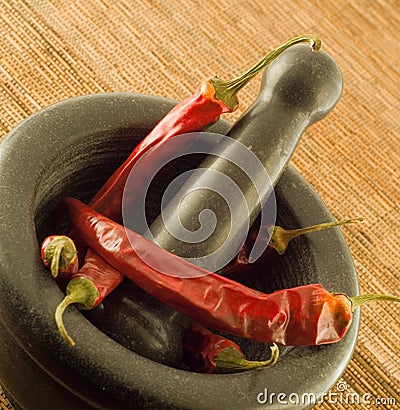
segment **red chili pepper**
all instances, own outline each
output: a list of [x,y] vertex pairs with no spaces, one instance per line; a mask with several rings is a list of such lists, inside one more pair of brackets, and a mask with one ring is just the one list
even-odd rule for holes
[[265,258],[276,255],[283,255],[286,251],[290,241],[302,235],[335,227],[341,226],[352,223],[365,221],[363,217],[355,218],[338,221],[327,222],[303,228],[287,230],[279,226],[270,225],[261,227],[260,229],[252,229],[241,249],[234,260],[223,270],[223,274],[228,274],[233,271],[243,268],[243,266],[250,264],[249,257],[256,241],[261,241],[268,244],[262,257]]
[[[368,295],[353,297],[338,293],[330,293],[319,284],[312,284],[265,294],[222,276],[207,271],[163,249],[153,242],[100,214],[76,199],[66,198],[63,202],[66,211],[79,238],[114,267],[152,296],[179,312],[208,327],[258,341],[286,345],[318,345],[336,342],[342,339],[352,322],[352,313],[355,307],[373,300],[400,301],[400,297],[381,295]],[[163,272],[155,269],[143,261],[140,255],[145,255],[163,268]]]
[[321,48],[321,42],[319,38],[313,35],[303,35],[295,37],[269,53],[256,64],[240,76],[230,81],[223,80],[215,76],[202,82],[193,95],[175,106],[136,147],[124,163],[120,166],[91,200],[89,205],[101,213],[117,221],[121,220],[122,196],[126,181],[131,170],[139,157],[152,147],[168,140],[178,135],[201,130],[217,121],[221,114],[235,111],[238,106],[237,93],[254,77],[285,50],[293,45],[303,42],[309,42],[315,51]]
[[59,273],[67,274],[70,275],[78,271],[78,260],[76,248],[74,242],[66,236],[62,235],[53,235],[45,238],[41,246],[41,258],[45,266],[50,268],[53,277],[57,277]]
[[227,373],[227,372],[248,370],[261,367],[266,367],[275,364],[279,357],[279,350],[276,344],[271,346],[271,358],[264,361],[251,361],[247,360],[240,347],[232,341],[226,338],[212,332],[200,324],[196,323],[192,323],[185,334],[183,341],[184,359],[192,371],[207,373]]
[[66,308],[72,304],[79,304],[80,309],[84,309],[89,310],[94,308],[100,304],[106,296],[110,293],[121,283],[123,276],[106,262],[103,258],[91,251],[86,257],[84,266],[79,271],[73,275],[66,288],[66,296],[58,306],[55,313],[55,319],[61,335],[71,346],[75,345],[74,340],[68,335],[63,322],[63,314]]
[[[72,274],[66,289],[66,296],[56,309],[55,317],[60,333],[72,347],[75,343],[68,334],[63,323],[62,317],[65,310],[70,304],[79,304],[80,309],[92,309],[99,305],[104,299],[109,294],[122,282],[123,276],[120,272],[107,263],[104,259],[89,249],[85,257],[85,263],[77,273],[77,259],[75,255],[72,263],[67,264],[69,269],[68,273]],[[286,230],[278,226],[273,227],[269,232],[273,231],[271,241],[274,244],[279,243],[279,249],[282,249],[282,243],[291,239],[301,234],[347,223],[354,221],[362,221],[363,218],[354,219],[317,225],[304,229],[290,230]],[[43,242],[42,259],[47,266],[49,265],[46,261],[45,256],[49,260],[58,260],[52,256],[56,251],[56,243],[66,243],[68,248],[75,249],[74,243],[72,239],[65,236],[51,236]],[[251,266],[248,262],[248,253],[251,249],[243,247],[242,251],[238,255],[233,264],[228,266],[222,273],[229,274],[237,270],[242,270],[246,266]],[[220,367],[224,366],[221,360],[225,360],[227,367],[230,362],[238,364],[239,358],[244,366],[245,365],[244,356],[240,358],[238,354],[229,350],[223,353],[219,358]],[[277,251],[277,247],[270,245],[268,249]],[[226,344],[220,344],[226,348],[230,341],[226,339]],[[210,365],[212,364],[211,355],[207,359]],[[251,362],[247,365],[254,367],[257,365]],[[219,336],[215,335],[216,340],[224,339]],[[276,237],[274,235],[275,231],[279,233]],[[58,268],[54,268],[55,274]],[[207,330],[210,335],[213,333]],[[201,355],[201,350],[197,353]],[[256,232],[252,233],[257,236]]]

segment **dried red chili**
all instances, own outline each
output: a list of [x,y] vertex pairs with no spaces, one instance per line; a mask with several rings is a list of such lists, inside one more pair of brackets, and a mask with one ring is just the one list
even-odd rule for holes
[[[254,340],[285,345],[317,345],[337,342],[343,338],[351,324],[354,309],[362,304],[375,300],[400,301],[400,297],[381,295],[367,295],[351,297],[341,293],[329,293],[321,284],[311,284],[265,294],[222,276],[208,272],[165,250],[135,232],[129,231],[121,225],[100,214],[76,199],[66,198],[63,202],[66,211],[79,238],[114,267],[152,296],[179,312],[208,327]],[[155,261],[166,272],[174,275],[169,275],[153,268],[144,262],[140,256],[144,254]]]
[[58,306],[55,313],[55,319],[61,335],[71,346],[75,345],[74,340],[68,335],[63,322],[63,314],[66,308],[72,304],[79,304],[80,309],[92,309],[99,305],[107,295],[113,291],[121,282],[123,277],[120,273],[113,268],[101,257],[93,252],[87,253],[85,260],[85,264],[79,271],[73,275],[66,288],[66,296]]
[[114,173],[97,193],[90,202],[90,206],[112,219],[117,221],[121,220],[122,196],[126,181],[131,170],[139,157],[152,147],[164,142],[177,135],[201,130],[217,121],[221,114],[235,111],[238,106],[237,93],[253,78],[285,50],[293,45],[303,42],[308,42],[314,50],[320,50],[321,42],[318,37],[309,34],[295,37],[270,52],[256,64],[240,76],[229,81],[222,80],[216,76],[203,81],[192,96],[179,103],[172,109],[136,147],[126,160]]
[[193,371],[204,373],[223,373],[247,370],[274,365],[277,361],[279,357],[279,349],[275,344],[270,347],[271,351],[271,355],[270,359],[263,361],[253,361],[247,360],[240,347],[234,342],[226,338],[212,332],[200,324],[196,323],[192,323],[185,334],[183,341],[184,360],[189,367]]
[[[62,317],[65,310],[70,304],[78,304],[80,309],[92,309],[100,304],[108,294],[110,294],[122,281],[124,275],[107,263],[104,259],[89,249],[85,258],[85,263],[77,273],[76,252],[72,263],[67,262],[72,259],[63,256],[63,260],[68,269],[62,271],[71,274],[69,283],[66,288],[66,296],[62,302],[58,306],[55,314],[56,322],[61,334],[72,347],[75,344],[73,340],[68,334],[63,323]],[[338,221],[321,224],[302,229],[289,230],[276,226],[269,230],[271,233],[271,240],[273,244],[279,244],[279,246],[271,246],[268,248],[280,254],[277,249],[283,249],[282,243],[287,246],[288,240],[302,234],[309,232],[349,223],[355,221],[362,221],[364,218],[357,218],[342,221]],[[50,266],[48,262],[54,260],[53,254],[56,253],[58,248],[54,245],[60,242],[67,245],[67,249],[75,249],[74,241],[66,236],[51,236],[43,242],[42,251],[42,259],[46,266]],[[229,274],[237,270],[243,270],[244,267],[249,265],[247,255],[243,250],[250,251],[245,246],[231,265],[224,269],[223,274]],[[237,353],[231,352],[235,357],[230,358],[229,354],[226,352],[219,358],[220,362],[227,354],[226,360],[239,360]],[[279,236],[275,237],[276,232]],[[252,233],[257,236],[256,232]],[[70,251],[67,256],[71,254]]]

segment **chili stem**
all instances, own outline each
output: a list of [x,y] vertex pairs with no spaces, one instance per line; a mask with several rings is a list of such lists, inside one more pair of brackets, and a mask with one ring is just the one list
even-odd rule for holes
[[74,346],[75,345],[75,341],[70,337],[67,331],[63,322],[63,315],[66,308],[70,305],[77,302],[70,296],[68,294],[63,300],[57,307],[56,311],[55,312],[55,320],[58,328],[61,335],[70,346]]
[[276,364],[279,357],[279,350],[278,345],[274,344],[270,347],[271,351],[271,355],[270,359],[263,361],[252,361],[248,360],[237,350],[231,347],[228,347],[221,351],[215,360],[217,369],[220,372],[244,370],[248,370],[257,368],[270,366]]
[[321,47],[321,40],[316,35],[310,34],[306,34],[304,35],[296,36],[277,48],[271,51],[248,70],[240,76],[228,81],[220,79],[216,76],[211,80],[216,92],[215,93],[216,98],[223,101],[229,108],[233,110],[237,104],[236,94],[252,79],[262,70],[288,48],[296,44],[306,42],[310,43],[311,48],[315,51],[319,51]]
[[50,270],[52,275],[54,278],[58,276],[60,264],[61,255],[64,248],[64,244],[62,243],[56,243],[58,244],[54,247],[54,251],[51,260]]
[[400,297],[398,296],[391,295],[373,294],[366,294],[362,295],[356,296],[350,298],[353,304],[352,307],[353,311],[357,308],[365,304],[375,301],[383,301],[396,302],[400,302]]
[[54,235],[46,238],[42,243],[42,259],[45,265],[50,267],[50,270],[53,277],[58,277],[60,272],[68,272],[72,273],[77,271],[78,267],[77,251],[74,243],[72,239],[64,235]]
[[98,291],[90,280],[78,277],[71,280],[68,285],[66,290],[67,294],[57,307],[55,313],[55,320],[58,328],[61,335],[70,346],[74,346],[75,342],[69,335],[65,327],[63,320],[63,315],[67,307],[73,304],[80,304],[85,309],[90,309],[94,304],[98,296]]
[[330,228],[344,225],[356,222],[363,222],[364,218],[362,217],[344,220],[329,222],[319,224],[303,228],[296,229],[290,230],[285,229],[279,226],[275,226],[272,233],[270,241],[271,246],[276,250],[279,255],[282,255],[286,250],[290,241],[295,238],[299,236],[313,232],[324,230]]

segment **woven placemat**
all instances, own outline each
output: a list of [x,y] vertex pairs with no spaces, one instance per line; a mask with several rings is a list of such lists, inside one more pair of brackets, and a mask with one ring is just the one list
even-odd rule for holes
[[[166,0],[90,0],[50,1],[3,0],[0,4],[0,138],[4,136],[21,121],[45,106],[76,95],[109,91],[132,91],[178,99],[187,97],[202,79],[214,74],[229,78],[239,74],[268,51],[295,35],[310,32],[318,34],[323,40],[323,47],[341,66],[344,77],[344,93],[333,113],[307,131],[291,162],[314,187],[337,218],[365,216],[366,224],[344,230],[358,271],[361,292],[400,293],[400,192],[399,187],[400,153],[400,48],[397,40],[400,30],[400,4],[397,0],[372,2],[368,0],[324,2],[317,1],[213,0],[194,1]],[[397,304],[376,304],[363,308],[361,329],[355,353],[345,373],[324,403],[316,404],[315,409],[400,408],[400,308]],[[256,78],[241,94],[242,108],[228,118],[233,121],[256,97],[260,82]],[[339,395],[343,392],[366,400],[356,405]],[[0,389],[1,410],[12,408]]]

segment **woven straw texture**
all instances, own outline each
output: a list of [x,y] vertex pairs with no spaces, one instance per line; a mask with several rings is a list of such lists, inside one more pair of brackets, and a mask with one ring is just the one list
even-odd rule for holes
[[[400,293],[400,193],[399,186],[400,156],[400,4],[398,0],[317,1],[217,0],[190,1],[174,0],[1,0],[0,8],[0,139],[20,122],[40,109],[58,101],[79,95],[109,91],[132,91],[163,96],[179,100],[188,96],[202,79],[216,73],[225,78],[230,78],[242,72],[267,52],[295,35],[310,32],[318,34],[323,42],[323,47],[341,66],[344,78],[344,92],[338,105],[326,119],[307,130],[291,162],[317,191],[337,218],[365,216],[365,224],[343,229],[353,255],[362,293]],[[370,403],[355,404],[331,400],[316,405],[315,409],[349,409],[400,408],[400,304],[376,303],[363,307],[361,330],[354,355],[346,371],[331,393],[340,393],[344,385],[347,393],[369,394]],[[259,84],[258,77],[240,93],[242,108],[228,119],[233,121],[257,96]],[[0,409],[12,409],[10,404],[0,387]]]

